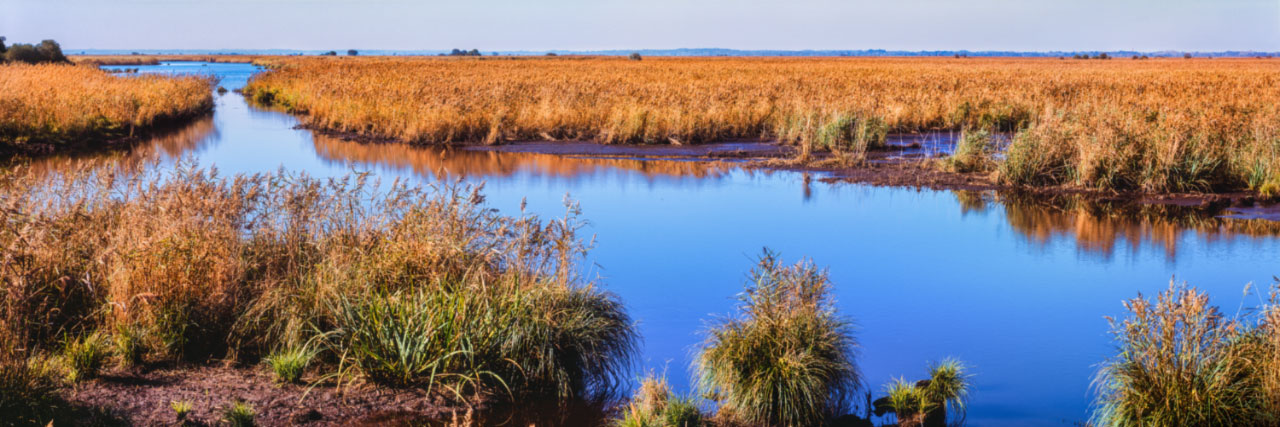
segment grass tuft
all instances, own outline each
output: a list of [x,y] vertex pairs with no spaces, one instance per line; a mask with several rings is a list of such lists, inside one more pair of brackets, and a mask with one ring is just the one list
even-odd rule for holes
[[274,353],[268,356],[265,360],[270,367],[277,381],[284,383],[295,383],[299,382],[315,355],[315,353],[304,346],[287,348]]
[[255,419],[256,413],[251,405],[241,400],[236,400],[223,411],[223,421],[232,427],[252,427],[256,425]]
[[107,338],[99,333],[95,332],[85,336],[69,340],[65,345],[62,352],[63,362],[67,369],[67,378],[69,382],[74,383],[95,378],[99,373],[110,353],[110,344],[108,344]]
[[830,296],[830,283],[826,273],[807,261],[785,267],[773,253],[766,251],[753,270],[737,316],[723,320],[712,329],[695,361],[699,391],[717,401],[723,415],[742,423],[762,425],[817,425],[834,416],[845,414],[859,385],[860,376],[855,361],[856,344],[852,336],[853,322],[837,314]]

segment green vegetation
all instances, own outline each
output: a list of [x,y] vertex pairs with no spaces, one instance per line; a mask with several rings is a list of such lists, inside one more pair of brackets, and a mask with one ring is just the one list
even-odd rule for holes
[[3,62],[34,64],[43,63],[71,63],[63,54],[59,44],[53,40],[44,40],[35,45],[27,44],[14,44],[5,48],[1,39],[0,42],[0,52],[3,56]]
[[896,415],[898,426],[938,426],[947,425],[947,413],[955,413],[962,422],[965,414],[967,396],[970,385],[966,367],[960,362],[954,359],[947,359],[942,362],[931,365],[929,369],[930,379],[914,382],[900,378],[886,385],[885,390],[887,395],[874,403],[877,416],[890,412]]
[[810,153],[817,151],[830,151],[840,160],[861,161],[869,150],[883,148],[888,134],[888,128],[884,121],[875,117],[868,117],[851,114],[835,114],[828,117],[813,115],[800,115],[788,117],[780,128],[785,130],[778,136],[781,141],[787,143],[794,143],[800,146],[803,158],[807,158]]
[[69,341],[65,346],[62,353],[63,361],[67,369],[67,378],[69,382],[73,383],[93,378],[97,376],[109,354],[110,348],[105,337],[96,331],[83,337]]
[[278,382],[287,383],[295,383],[299,382],[315,355],[315,353],[304,346],[289,348],[276,352],[268,356],[265,360],[270,367]]
[[232,427],[253,427],[255,424],[255,418],[256,414],[252,406],[245,402],[240,400],[236,400],[229,406],[225,410],[223,414],[223,421]]
[[1125,303],[1130,316],[1121,321],[1110,320],[1119,353],[1101,367],[1096,380],[1098,394],[1093,422],[1097,425],[1114,426],[1187,425],[1221,426],[1226,425],[1274,425],[1280,421],[1280,334],[1276,327],[1280,312],[1274,294],[1270,303],[1246,317],[1234,318],[1224,316],[1217,307],[1211,306],[1207,295],[1183,284],[1172,284],[1152,301],[1140,296]]
[[622,417],[615,423],[619,427],[699,427],[707,424],[700,410],[691,398],[673,395],[664,377],[655,378],[651,376],[642,380],[641,386],[636,392],[628,406],[623,409]]
[[852,335],[852,322],[837,313],[830,295],[831,286],[826,272],[805,261],[787,267],[771,252],[766,251],[752,271],[737,316],[722,320],[712,328],[695,362],[698,389],[718,402],[721,415],[734,421],[754,425],[818,425],[829,419],[846,413],[853,395],[859,388],[860,376],[855,360],[856,344]]
[[943,163],[948,170],[955,172],[988,172],[996,167],[996,162],[993,157],[999,150],[995,140],[989,131],[980,130],[976,131],[964,131],[952,155],[945,159]]
[[182,400],[170,402],[170,408],[174,411],[176,420],[180,423],[185,423],[193,408],[192,404],[188,401]]

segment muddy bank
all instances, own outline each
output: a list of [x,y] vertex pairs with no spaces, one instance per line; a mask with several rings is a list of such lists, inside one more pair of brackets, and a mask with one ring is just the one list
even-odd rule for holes
[[221,367],[182,367],[116,372],[77,386],[69,395],[69,400],[76,405],[96,408],[132,425],[156,425],[171,424],[176,418],[170,402],[185,401],[191,404],[190,420],[202,424],[217,425],[227,407],[239,399],[254,407],[257,422],[262,425],[292,425],[296,424],[337,425],[362,424],[362,420],[375,420],[392,413],[412,413],[428,419],[447,418],[460,408],[450,406],[442,397],[425,395],[414,390],[397,390],[355,386],[338,389],[332,386],[321,386],[308,390],[307,386],[290,384],[276,385],[268,373],[260,369]]
[[82,384],[67,392],[69,402],[102,420],[111,420],[131,425],[173,425],[176,418],[171,402],[182,401],[190,403],[192,409],[187,419],[195,425],[221,425],[224,412],[234,401],[239,400],[252,405],[257,425],[373,426],[424,425],[601,425],[612,414],[614,403],[610,400],[563,402],[546,402],[519,400],[519,405],[502,403],[497,399],[480,398],[470,403],[460,403],[445,396],[427,394],[418,389],[381,387],[363,383],[343,384],[340,388],[329,382],[318,385],[300,384],[277,384],[264,367],[179,366],[113,372]]

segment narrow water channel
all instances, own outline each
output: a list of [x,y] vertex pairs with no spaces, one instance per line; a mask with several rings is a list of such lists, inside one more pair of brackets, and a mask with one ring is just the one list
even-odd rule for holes
[[[531,212],[548,217],[562,215],[565,195],[579,202],[597,243],[589,258],[592,275],[626,302],[643,335],[643,369],[664,372],[677,390],[689,390],[689,360],[709,320],[730,313],[755,256],[766,246],[793,260],[806,256],[831,269],[840,309],[857,321],[861,368],[870,390],[879,396],[892,377],[922,378],[928,362],[954,356],[973,366],[974,386],[967,418],[970,425],[1058,425],[1084,422],[1089,415],[1095,366],[1113,352],[1104,316],[1120,316],[1124,299],[1160,292],[1175,277],[1209,291],[1228,314],[1260,302],[1258,295],[1241,295],[1247,282],[1265,287],[1280,270],[1280,242],[1271,226],[1210,219],[1190,229],[1173,221],[1080,208],[1059,209],[986,194],[821,183],[800,173],[749,171],[734,164],[558,156],[546,154],[477,152],[342,141],[294,128],[298,121],[288,114],[249,107],[238,93],[216,95],[216,113],[181,130],[111,157],[125,163],[158,156],[160,169],[186,158],[229,174],[290,170],[335,177],[354,171],[372,171],[385,179],[405,178],[428,183],[455,179],[484,184],[488,204],[514,214],[525,199]],[[140,67],[140,73],[215,73],[227,89],[239,88],[258,68],[247,64],[167,63]],[[39,166],[57,169],[74,161],[54,158]]]

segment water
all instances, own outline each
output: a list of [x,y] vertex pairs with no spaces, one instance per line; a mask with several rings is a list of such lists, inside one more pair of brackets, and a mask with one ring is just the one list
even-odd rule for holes
[[[1094,366],[1113,352],[1104,315],[1123,315],[1121,300],[1162,291],[1174,276],[1208,290],[1229,314],[1259,298],[1240,294],[1246,283],[1265,285],[1280,271],[1280,242],[1265,224],[1213,221],[1193,230],[1159,219],[1048,208],[982,194],[823,184],[800,173],[746,171],[736,165],[428,149],[396,144],[362,144],[323,137],[297,128],[294,116],[250,107],[238,93],[217,96],[215,115],[176,133],[138,147],[120,161],[159,155],[169,164],[184,156],[227,173],[271,172],[283,168],[325,177],[363,171],[430,182],[446,177],[484,183],[489,205],[514,214],[526,197],[530,211],[548,217],[562,215],[565,194],[580,202],[598,243],[590,256],[592,272],[626,302],[644,337],[643,368],[665,373],[677,389],[688,390],[688,362],[710,319],[730,313],[754,258],[767,246],[792,261],[805,255],[830,268],[841,311],[857,319],[861,369],[876,395],[892,377],[924,378],[927,362],[953,356],[970,363],[975,375],[968,420],[971,425],[1063,425],[1088,419]],[[257,68],[246,64],[167,63],[138,67],[142,73],[213,73],[228,90],[240,87]],[[1243,232],[1251,224],[1262,232]]]

